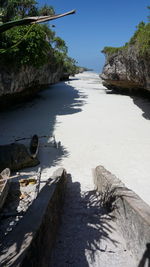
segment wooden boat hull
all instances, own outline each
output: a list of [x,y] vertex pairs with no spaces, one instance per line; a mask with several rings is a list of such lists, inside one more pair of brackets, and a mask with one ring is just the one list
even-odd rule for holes
[[10,169],[8,168],[4,169],[0,174],[0,210],[1,210],[4,204],[9,191],[10,182],[8,178],[9,178],[10,174]]
[[37,135],[33,135],[33,136],[30,143],[30,154],[32,158],[35,158],[37,156],[39,147],[39,139]]

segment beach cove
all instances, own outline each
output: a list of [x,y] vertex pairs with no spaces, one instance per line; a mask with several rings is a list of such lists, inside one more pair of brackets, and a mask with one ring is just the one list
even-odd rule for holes
[[[93,188],[92,169],[99,165],[103,166],[118,177],[128,187],[134,191],[146,202],[150,204],[149,188],[150,184],[149,175],[150,171],[149,158],[150,144],[149,139],[150,125],[149,121],[150,115],[149,100],[135,96],[132,97],[118,94],[106,94],[106,89],[102,84],[98,74],[91,72],[84,72],[73,77],[68,81],[55,84],[48,89],[39,93],[37,97],[31,101],[6,112],[2,112],[0,117],[1,131],[0,136],[1,144],[7,144],[13,142],[16,138],[30,137],[34,134],[41,136],[47,136],[47,138],[40,138],[40,144],[39,157],[42,167],[42,179],[44,180],[48,178],[54,170],[60,166],[66,168],[67,172],[71,174],[73,182],[78,181],[81,185],[83,191],[89,190]],[[57,149],[51,147],[50,143],[53,137],[54,135],[56,140],[61,146]],[[36,171],[35,167],[32,171]]]
[[[13,142],[26,144],[28,150],[31,137],[36,133],[39,137],[39,149],[38,158],[40,162],[38,166],[21,170],[14,181],[22,178],[37,177],[40,168],[40,177],[38,198],[32,204],[29,198],[26,204],[20,203],[17,209],[27,210],[30,204],[29,210],[22,220],[33,221],[38,212],[33,212],[33,216],[28,216],[37,203],[40,211],[43,204],[42,191],[49,187],[47,181],[59,167],[66,169],[67,174],[64,205],[61,209],[61,223],[57,233],[56,241],[48,258],[40,257],[40,261],[45,260],[47,266],[69,266],[100,266],[118,266],[131,267],[136,266],[142,256],[142,251],[137,259],[132,247],[137,237],[133,237],[130,248],[125,237],[118,227],[114,215],[105,213],[99,201],[99,196],[94,189],[93,171],[99,164],[115,175],[130,189],[136,192],[146,203],[150,204],[149,189],[149,151],[150,147],[149,136],[150,127],[149,122],[149,100],[135,96],[128,96],[111,93],[103,86],[98,74],[90,71],[75,75],[67,81],[58,83],[38,93],[37,97],[27,102],[19,104],[6,111],[1,113],[0,119],[1,127],[1,144],[9,144]],[[129,226],[123,226],[124,232],[128,228],[130,233],[134,230],[135,235],[141,230],[136,231],[136,219],[134,210],[129,221]],[[49,214],[51,220],[46,223],[47,233],[51,232],[49,225],[53,217],[57,218],[56,214]],[[3,254],[2,259],[7,261],[10,256],[8,249],[8,255]],[[34,192],[27,191],[30,197],[34,199]],[[46,251],[48,252],[51,243],[49,239]],[[18,255],[14,248],[14,258]],[[143,245],[142,250],[145,249],[145,238]],[[14,230],[20,227],[22,232],[21,223]],[[23,238],[22,248],[26,239]],[[45,234],[43,226],[41,233]],[[43,217],[48,218],[48,213]],[[35,190],[33,187],[27,190]],[[13,218],[11,224],[15,224]],[[40,223],[36,221],[35,226]],[[119,222],[121,217],[119,212]],[[30,258],[34,261],[34,257]]]

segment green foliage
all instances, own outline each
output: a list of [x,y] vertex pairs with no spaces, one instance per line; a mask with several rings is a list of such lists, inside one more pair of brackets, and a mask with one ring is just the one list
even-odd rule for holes
[[8,1],[6,0],[0,0],[0,8],[5,7],[6,6]]
[[45,5],[39,9],[37,7],[37,2],[34,0],[9,0],[5,1],[3,0],[0,4],[1,12],[3,16],[3,22],[5,22],[9,21],[13,19],[18,19],[23,18],[27,16],[41,16],[54,15],[55,13],[54,8],[51,6]]
[[124,48],[122,47],[104,47],[104,48],[101,52],[105,54],[109,54],[110,55],[111,54],[118,53],[118,51],[120,51]]
[[[32,65],[38,67],[42,65],[47,62],[48,62],[49,56],[48,56],[52,49],[50,42],[52,42],[54,38],[55,34],[54,32],[50,30],[46,24],[41,25],[23,26],[16,27],[0,35],[0,47],[1,59],[6,65],[15,63],[18,67],[22,65]],[[47,9],[47,14],[54,14],[54,8],[46,6],[38,10],[36,4],[38,3],[34,0],[6,0],[8,1],[3,1],[3,5],[1,5],[2,8],[3,18],[4,21],[8,21],[12,19],[14,20],[20,18],[28,16],[38,15],[42,15]]]
[[15,62],[15,64],[19,66],[24,65],[32,65],[38,67],[42,65],[48,61],[48,53],[50,52],[51,48],[50,44],[46,41],[46,35],[41,26],[39,25],[33,25],[31,26],[23,26],[17,27],[8,31],[4,34],[2,34],[1,38],[0,49],[4,49],[5,54],[4,52],[3,54],[2,52],[1,59],[8,64]]
[[46,16],[50,15],[54,15],[55,13],[54,8],[51,6],[49,6],[45,4],[44,6],[40,8],[38,12],[40,16],[41,15]]
[[146,23],[142,22],[137,26],[137,30],[131,39],[130,38],[129,45],[135,45],[137,48],[140,54],[145,55],[150,55],[150,23],[144,24]]
[[63,54],[67,54],[68,50],[68,49],[64,40],[59,37],[55,37],[53,41],[54,47],[55,49],[59,51],[65,53]]
[[136,43],[137,41],[137,39],[140,34],[144,29],[145,25],[145,24],[143,21],[138,24],[137,29],[134,34],[131,38],[129,42],[130,45],[131,43],[131,45]]
[[50,41],[52,45],[52,42],[54,42],[55,34],[55,32],[50,29],[48,25],[49,24],[43,23],[45,24],[41,24],[41,26],[44,32],[45,32],[46,38],[49,43]]
[[70,73],[68,74],[75,75],[77,72],[78,74],[79,67],[76,66],[77,63],[74,59],[67,56],[66,57],[64,61],[64,68],[63,69],[65,73]]
[[125,46],[119,47],[103,47],[105,48],[101,51],[105,54],[110,55],[116,53],[117,53],[120,51],[122,51],[128,48],[129,46],[134,45],[139,53],[140,54],[144,56],[145,55],[150,55],[150,23],[148,23],[140,22],[138,26],[137,25],[137,29],[132,37],[129,42],[124,45]]
[[[104,48],[101,52],[109,56],[109,55],[117,53],[124,50],[133,45],[135,46],[140,55],[146,56],[150,56],[150,23],[144,23],[143,21],[138,24],[137,29],[134,34],[131,38],[129,42],[125,43],[125,45],[121,47],[104,47]],[[146,7],[150,10],[150,6]],[[150,20],[150,16],[148,16],[149,22]]]
[[[74,74],[76,70],[75,61],[67,56],[68,49],[64,40],[59,37],[55,36],[55,32],[50,29],[47,24],[39,25],[35,24],[28,26],[21,26],[15,27],[0,34],[0,59],[2,64],[13,67],[19,67],[28,65],[33,66],[37,68],[49,62],[53,65],[61,65],[64,69],[65,72],[69,73]],[[3,0],[0,2],[1,12],[4,21],[14,20],[26,17],[27,16],[47,15],[51,15],[55,14],[53,7],[45,5],[39,9],[37,7],[37,2],[34,0]]]
[[6,22],[11,20],[15,18],[24,18],[26,16],[32,15],[34,13],[35,15],[36,11],[38,16],[38,14],[36,6],[37,2],[34,0],[8,0],[4,7],[3,12],[3,22]]

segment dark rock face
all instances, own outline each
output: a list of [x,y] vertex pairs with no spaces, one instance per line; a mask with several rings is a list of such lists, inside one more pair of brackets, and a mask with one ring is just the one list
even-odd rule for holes
[[100,76],[103,80],[103,84],[109,89],[119,90],[120,91],[125,90],[130,92],[133,91],[150,91],[150,60],[148,57],[140,55],[136,47],[134,46],[129,46],[129,47],[110,55],[111,54],[106,55],[106,63]]
[[50,63],[38,68],[36,68],[32,66],[22,66],[19,70],[14,68],[9,68],[4,66],[0,66],[0,109],[2,109],[8,106],[11,106],[15,102],[19,102],[34,95],[45,86],[58,82],[63,74],[62,66],[59,65],[55,63],[54,64]]
[[63,74],[60,79],[62,81],[70,80],[69,79],[70,74],[68,73],[63,73]]
[[52,66],[52,64],[47,64],[39,68],[31,67],[33,66],[28,66],[20,68],[20,70],[10,69],[1,67],[0,70],[0,96],[16,93],[22,92],[22,91],[35,86],[40,86],[54,83],[60,80],[60,78],[62,74],[62,70],[61,66]]

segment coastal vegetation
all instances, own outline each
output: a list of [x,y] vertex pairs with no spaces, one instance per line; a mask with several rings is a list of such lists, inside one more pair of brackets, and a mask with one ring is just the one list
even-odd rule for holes
[[[148,16],[148,23],[143,22],[143,21],[138,24],[137,29],[134,34],[129,41],[130,42],[125,43],[125,45],[121,47],[104,47],[104,50],[103,48],[102,53],[109,55],[116,53],[117,53],[120,51],[122,51],[129,48],[130,46],[134,45],[136,49],[139,53],[139,54],[144,56],[149,55],[150,57],[150,16]],[[147,8],[150,10],[150,7]]]
[[149,94],[150,90],[150,82],[149,84],[150,76],[150,34],[150,17],[148,17],[149,21],[147,23],[141,22],[138,24],[137,29],[131,38],[128,43],[121,47],[105,47],[102,52],[106,55],[106,61],[101,76],[104,85],[109,89],[121,92],[132,93]]
[[[0,34],[0,48],[1,64],[5,66],[9,66],[19,68],[22,66],[33,66],[37,68],[42,66],[47,63],[51,63],[53,65],[60,65],[64,67],[64,72],[68,72],[70,74],[74,74],[79,71],[76,65],[76,61],[68,56],[68,49],[66,44],[64,40],[57,36],[54,30],[48,24],[31,24],[33,25],[15,27],[7,31]],[[55,14],[54,8],[51,6],[45,5],[39,8],[35,0],[26,0],[22,1],[18,0],[3,0],[0,4],[0,15],[1,23],[5,23],[9,21],[12,21],[24,18],[30,16],[46,16]]]

